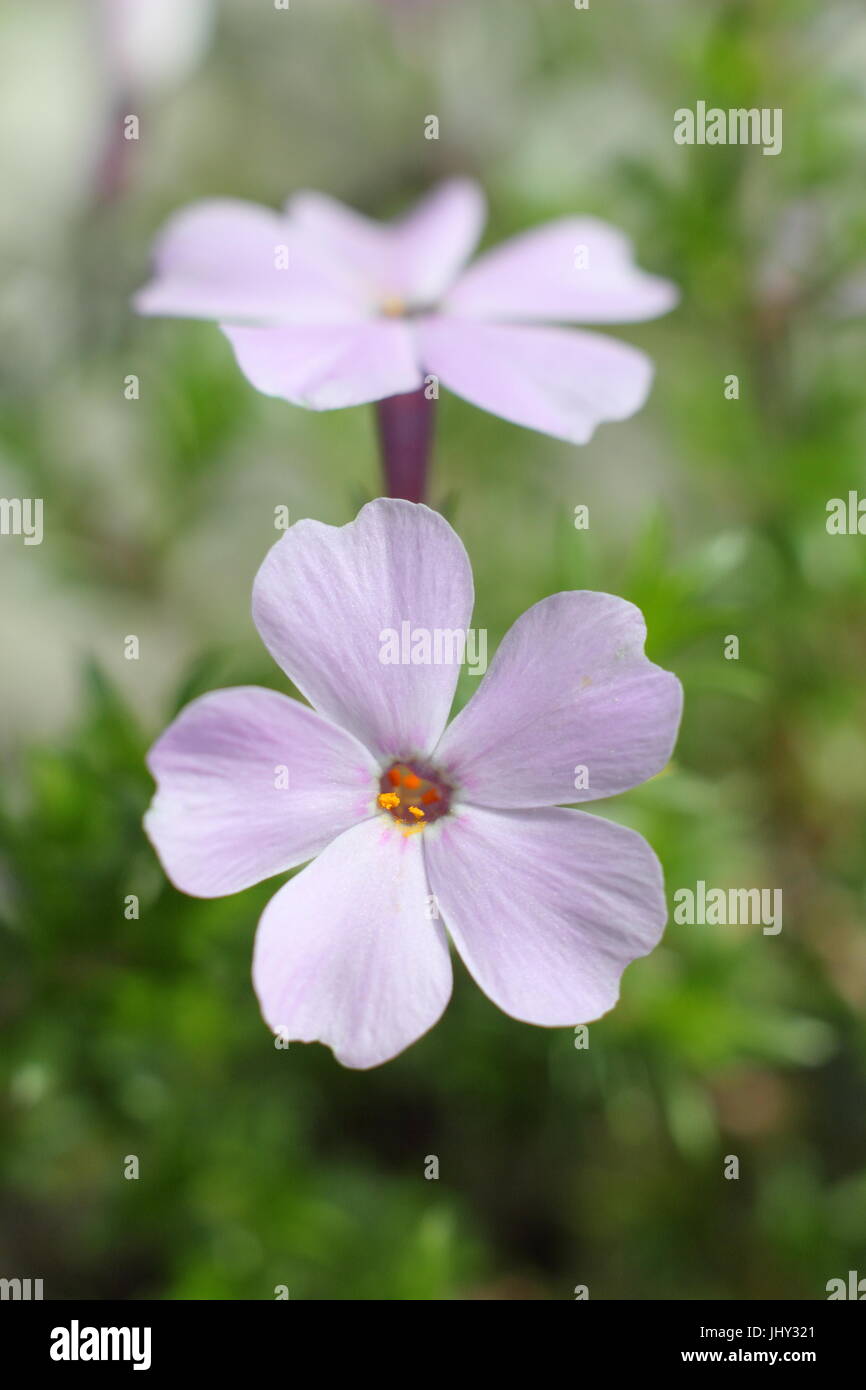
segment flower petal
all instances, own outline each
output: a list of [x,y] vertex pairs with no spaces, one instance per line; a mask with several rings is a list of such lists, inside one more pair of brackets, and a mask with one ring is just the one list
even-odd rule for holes
[[296,322],[350,322],[367,316],[371,309],[339,273],[340,268],[308,253],[289,228],[285,218],[271,210],[242,200],[222,199],[199,202],[170,218],[157,240],[154,255],[155,277],[133,298],[136,309],[142,314],[281,323]]
[[[545,598],[526,611],[507,632],[477,692],[447,730],[435,752],[437,766],[453,776],[465,799],[483,805],[514,808],[578,802],[611,796],[644,782],[665,767],[673,748],[681,714],[682,691],[678,678],[649,661],[644,652],[646,630],[642,614],[632,603],[604,593],[574,590]],[[587,769],[588,787],[580,787],[580,767]]]
[[526,812],[504,812],[464,806],[423,833],[430,889],[460,956],[483,991],[506,1013],[522,1021],[547,1026],[567,1026],[594,1020],[611,1008],[618,998],[620,975],[630,962],[654,949],[662,934],[667,914],[660,866],[651,848],[639,834],[593,815],[556,808]]
[[420,201],[408,215],[395,225],[395,293],[413,307],[430,307],[447,291],[475,248],[482,232],[486,214],[485,200],[479,185],[470,179],[455,179],[442,182]]
[[325,1042],[344,1066],[371,1068],[397,1055],[429,1029],[441,1015],[451,994],[452,974],[446,938],[439,922],[428,919],[428,890],[419,836],[406,836],[379,816],[346,832],[280,890],[262,914],[256,937],[252,975],[265,1020],[281,1038]]
[[381,758],[429,752],[437,741],[448,717],[458,674],[457,664],[387,664],[387,633],[395,633],[399,645],[405,632],[465,629],[472,615],[473,591],[471,568],[462,542],[442,516],[426,507],[397,499],[379,499],[364,506],[353,523],[338,528],[310,520],[297,521],[269,551],[254,583],[253,616],[262,638],[283,670],[320,712],[351,732]]
[[614,227],[591,217],[561,219],[520,235],[485,253],[467,270],[447,296],[442,310],[447,313],[500,321],[619,323],[643,321],[668,312],[678,302],[678,291],[671,282],[643,271],[635,265],[630,240]]
[[203,898],[233,893],[310,859],[342,831],[374,813],[379,771],[365,749],[349,734],[333,726],[294,699],[263,688],[245,687],[214,691],[188,705],[149,750],[148,765],[159,786],[145,820],[146,829],[170,880],[183,891]]
[[330,196],[316,191],[304,190],[293,195],[286,204],[285,215],[308,255],[316,255],[336,266],[353,284],[355,293],[372,304],[380,302],[394,292],[388,280],[391,267],[393,240],[389,225],[370,218]]
[[455,318],[431,317],[420,320],[416,328],[423,369],[436,375],[444,386],[477,406],[510,421],[576,444],[585,444],[601,422],[628,418],[644,404],[651,384],[652,366],[646,355],[635,347],[597,334],[571,329],[500,325]]
[[470,179],[454,179],[441,182],[404,217],[388,224],[375,221],[330,197],[313,191],[296,194],[287,205],[286,214],[311,256],[316,253],[341,266],[344,274],[355,276],[356,292],[374,304],[400,300],[408,307],[429,307],[448,289],[478,243],[485,217],[485,202],[479,186]]
[[222,326],[230,341],[241,371],[257,390],[314,410],[333,409],[362,404],[415,390],[423,383],[410,330],[404,321],[383,319],[343,325],[297,325],[281,327]]

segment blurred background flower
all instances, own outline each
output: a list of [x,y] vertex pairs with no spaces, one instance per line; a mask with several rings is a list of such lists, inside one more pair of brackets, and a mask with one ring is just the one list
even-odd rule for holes
[[101,61],[105,100],[105,132],[95,175],[95,195],[102,200],[119,196],[124,186],[133,144],[123,123],[130,115],[140,122],[154,100],[190,75],[203,58],[210,39],[214,12],[213,0],[135,0],[94,0],[94,40]]
[[[674,285],[637,267],[628,238],[598,218],[567,217],[523,231],[467,266],[486,220],[483,191],[472,179],[450,179],[439,184],[399,219],[384,224],[365,217],[329,196],[307,191],[292,195],[282,213],[237,200],[205,200],[176,212],[156,238],[153,277],[134,297],[140,313],[217,320],[231,343],[239,366],[251,385],[264,393],[319,411],[419,393],[422,399],[437,399],[439,382],[459,396],[510,421],[573,443],[586,444],[600,422],[629,418],[645,403],[651,382],[652,364],[641,351],[592,332],[562,330],[561,323],[605,325],[652,319],[672,309],[678,296]],[[425,489],[393,493],[387,494],[426,501]]]
[[103,46],[108,80],[117,92],[150,97],[188,77],[202,60],[210,38],[216,0],[152,0],[94,0],[97,11],[98,38]]
[[[671,0],[579,11],[561,0],[434,1],[406,12],[365,0],[294,0],[289,11],[221,0],[202,61],[149,100],[122,192],[98,203],[91,179],[105,136],[105,67],[89,7],[76,0],[0,1],[0,156],[4,169],[0,254],[13,271],[0,287],[0,496],[45,499],[44,544],[0,536],[0,699],[4,713],[0,789],[2,1273],[45,1278],[46,1297],[269,1297],[281,1282],[298,1298],[568,1298],[579,1281],[596,1297],[810,1298],[866,1258],[866,898],[865,539],[826,534],[826,501],[866,487],[866,327],[861,292],[866,226],[858,168],[864,128],[862,6],[828,0]],[[222,902],[191,902],[167,887],[139,825],[152,790],[142,755],[185,701],[220,684],[280,684],[256,637],[244,596],[275,532],[275,507],[341,524],[378,488],[374,431],[366,409],[315,416],[250,392],[225,341],[204,323],[143,323],[128,303],[146,273],[152,231],[176,206],[227,195],[278,207],[288,188],[323,187],[374,217],[392,216],[442,176],[477,176],[491,200],[487,245],[577,208],[625,229],[646,268],[682,287],[678,313],[626,332],[657,364],[653,396],[637,420],[601,428],[584,449],[523,431],[443,395],[434,502],[446,506],[474,560],[477,624],[497,642],[516,612],[557,588],[598,588],[632,599],[647,615],[650,657],[683,679],[687,712],[673,769],[605,810],[645,834],[662,857],[670,890],[696,883],[783,888],[784,930],[670,925],[660,949],[626,971],[619,1008],[589,1029],[589,1046],[504,1019],[457,969],[449,1022],[379,1073],[345,1074],[323,1048],[275,1050],[250,1000],[249,953],[255,924],[274,883]],[[702,98],[715,105],[784,108],[784,152],[674,145],[673,110]],[[724,1180],[725,1155],[740,1156],[740,1180]],[[140,1179],[123,1180],[127,1154],[140,1156]],[[726,635],[740,636],[739,660],[724,660]],[[123,659],[127,635],[139,636],[139,660]],[[439,1156],[439,1180],[423,1177],[428,1155]],[[439,140],[424,139],[428,115],[439,117]]]

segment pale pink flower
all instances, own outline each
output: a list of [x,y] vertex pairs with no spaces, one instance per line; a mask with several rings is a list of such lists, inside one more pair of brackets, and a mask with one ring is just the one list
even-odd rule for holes
[[172,218],[156,243],[154,279],[135,296],[140,313],[217,319],[232,344],[241,369],[257,390],[312,409],[341,408],[417,391],[432,377],[461,397],[508,420],[575,443],[586,443],[600,422],[625,419],[641,408],[649,391],[653,366],[643,351],[610,337],[557,324],[617,324],[649,319],[669,311],[678,297],[673,284],[637,268],[626,236],[593,217],[569,217],[540,226],[480,255],[468,269],[464,268],[480,237],[485,217],[483,194],[472,180],[458,179],[443,183],[398,221],[382,225],[321,194],[296,194],[282,214],[242,201],[220,200],[197,203]]
[[382,664],[383,633],[467,630],[473,607],[472,571],[462,543],[444,518],[423,505],[380,498],[342,528],[301,520],[270,550],[254,582],[253,618],[268,649],[313,708],[264,688],[213,691],[185,708],[151,750],[148,763],[159,786],[145,824],[170,879],[185,892],[207,897],[232,893],[312,860],[276,892],[259,922],[252,970],[264,1017],[283,1038],[325,1042],[345,1065],[366,1069],[394,1057],[436,1023],[450,997],[452,976],[447,933],[477,983],[500,1008],[517,1019],[544,1026],[576,1025],[597,1018],[616,1003],[623,968],[656,946],[667,918],[660,865],[642,836],[600,817],[561,806],[624,792],[660,771],[670,757],[682,707],[679,681],[646,658],[644,621],[635,606],[602,592],[562,592],[536,603],[510,628],[473,698],[448,725],[458,672],[456,664]]

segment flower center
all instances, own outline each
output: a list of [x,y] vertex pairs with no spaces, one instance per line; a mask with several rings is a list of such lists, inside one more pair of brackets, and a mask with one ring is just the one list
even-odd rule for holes
[[389,294],[384,297],[380,304],[380,311],[385,317],[396,318],[404,316],[406,312],[406,307],[405,302],[397,295]]
[[452,790],[434,770],[411,762],[396,762],[384,772],[381,778],[378,805],[395,821],[407,827],[405,833],[410,834],[422,829],[447,813],[449,809]]

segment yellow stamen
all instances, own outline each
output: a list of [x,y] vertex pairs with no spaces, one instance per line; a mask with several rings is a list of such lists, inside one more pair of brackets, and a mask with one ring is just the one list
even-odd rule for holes
[[448,808],[448,797],[450,789],[423,766],[419,769],[407,762],[397,761],[382,773],[379,791],[376,795],[377,808],[404,828],[404,833],[415,833],[436,821]]

